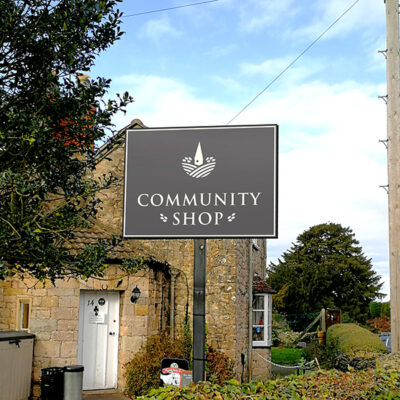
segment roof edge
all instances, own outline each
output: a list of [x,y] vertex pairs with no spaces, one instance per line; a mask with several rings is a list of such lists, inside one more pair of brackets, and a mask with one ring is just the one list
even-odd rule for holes
[[120,145],[122,141],[123,137],[128,129],[140,129],[148,127],[142,123],[141,119],[134,119],[127,125],[121,129],[114,135],[107,140],[96,152],[95,159],[96,157],[96,163],[98,163],[114,150],[116,146]]
[[253,293],[266,294],[274,294],[277,292],[269,286],[266,282],[266,281],[256,274],[255,274],[253,278],[253,283],[252,287]]

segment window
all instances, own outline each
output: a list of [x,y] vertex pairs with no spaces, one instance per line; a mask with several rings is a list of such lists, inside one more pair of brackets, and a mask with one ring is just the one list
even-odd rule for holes
[[252,318],[253,324],[252,332],[253,347],[261,347],[272,346],[272,339],[271,341],[272,333],[272,294],[253,294],[253,307]]
[[32,302],[30,298],[19,298],[17,301],[17,317],[16,330],[21,331],[29,331],[30,327],[30,320],[31,306]]

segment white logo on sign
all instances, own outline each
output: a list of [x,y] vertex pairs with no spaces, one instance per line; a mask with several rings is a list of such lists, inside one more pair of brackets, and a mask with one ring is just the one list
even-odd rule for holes
[[182,166],[185,172],[190,176],[194,178],[203,178],[209,175],[214,170],[216,165],[216,161],[214,157],[210,156],[204,159],[200,141],[197,148],[193,161],[192,157],[184,157],[182,161]]

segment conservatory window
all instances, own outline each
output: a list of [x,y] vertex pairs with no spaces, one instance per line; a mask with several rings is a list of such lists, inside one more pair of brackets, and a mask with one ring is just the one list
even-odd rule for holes
[[252,323],[253,324],[252,331],[252,338],[254,347],[263,347],[272,346],[272,298],[271,294],[253,294],[253,300]]

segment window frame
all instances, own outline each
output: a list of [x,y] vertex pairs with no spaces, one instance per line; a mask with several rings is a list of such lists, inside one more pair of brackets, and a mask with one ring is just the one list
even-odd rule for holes
[[[264,328],[263,335],[263,340],[252,340],[252,347],[272,347],[272,295],[267,293],[253,293],[253,306],[256,304],[255,297],[264,297],[264,305],[263,309],[255,309],[254,306],[252,308],[252,333],[255,328]],[[262,326],[254,322],[257,322],[253,320],[255,312],[263,312],[263,320],[264,324]]]
[[[30,332],[31,315],[32,309],[32,298],[24,297],[20,297],[18,298],[17,299],[16,331]],[[24,314],[23,309],[27,306],[28,306],[28,310],[26,315],[27,317],[27,326],[25,329],[23,326],[25,312]]]

